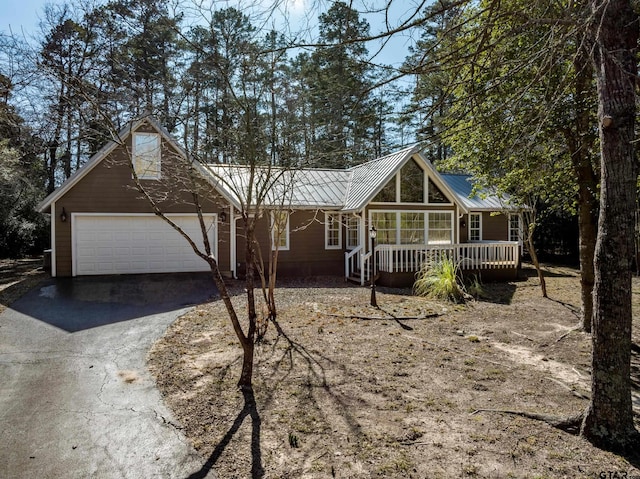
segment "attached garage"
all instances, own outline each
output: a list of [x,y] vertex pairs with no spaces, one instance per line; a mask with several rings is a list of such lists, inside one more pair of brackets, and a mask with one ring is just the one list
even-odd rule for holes
[[[196,255],[188,242],[163,219],[152,214],[108,214],[74,213],[71,218],[72,238],[72,260],[73,276],[86,275],[155,273],[208,271],[209,267],[206,261]],[[202,235],[198,217],[194,214],[176,214],[167,216],[188,234],[204,252]],[[217,245],[216,214],[204,215],[209,241],[213,249],[213,253],[217,258]]]

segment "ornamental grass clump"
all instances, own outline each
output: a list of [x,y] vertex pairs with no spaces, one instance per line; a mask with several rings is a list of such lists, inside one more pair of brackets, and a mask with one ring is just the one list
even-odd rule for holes
[[464,303],[467,296],[463,285],[459,282],[458,273],[458,266],[451,258],[446,258],[434,261],[425,262],[417,274],[417,278],[413,286],[414,294],[420,296],[449,301],[457,303]]

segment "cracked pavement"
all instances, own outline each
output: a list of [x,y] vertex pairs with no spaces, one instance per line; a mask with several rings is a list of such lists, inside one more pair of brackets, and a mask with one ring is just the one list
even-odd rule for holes
[[51,279],[28,293],[0,315],[0,478],[185,478],[200,471],[205,461],[187,442],[171,412],[165,406],[146,365],[147,352],[152,344],[176,318],[188,310],[190,306],[206,300],[215,291],[208,275],[140,275],[128,276]]

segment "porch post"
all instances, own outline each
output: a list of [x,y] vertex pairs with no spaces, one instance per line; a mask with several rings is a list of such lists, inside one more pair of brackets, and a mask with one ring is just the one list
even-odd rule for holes
[[377,233],[376,229],[373,225],[370,230],[370,235],[372,246],[372,261],[371,284],[371,292],[370,305],[377,308],[376,287],[376,268],[377,266],[376,261],[375,244]]
[[230,235],[230,268],[233,278],[237,280],[237,267],[236,262],[237,256],[236,247],[237,249],[236,232],[236,219],[233,205],[230,202],[229,207],[230,212],[229,216],[230,222],[229,221]]

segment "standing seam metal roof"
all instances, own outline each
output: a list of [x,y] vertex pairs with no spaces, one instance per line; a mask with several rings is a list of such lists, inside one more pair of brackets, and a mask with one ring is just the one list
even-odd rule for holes
[[348,195],[344,204],[343,210],[350,211],[355,211],[363,208],[378,191],[386,185],[389,180],[394,176],[399,166],[410,156],[419,151],[419,147],[416,144],[401,150],[377,159],[350,168],[352,175]]
[[[266,207],[280,207],[341,209],[344,204],[351,174],[348,170],[312,169],[288,170],[280,168],[259,167],[255,170],[253,198],[266,189],[266,194],[264,200],[260,202]],[[246,197],[240,198],[239,193],[246,194],[249,184],[250,167],[231,165],[207,165],[206,170],[215,186],[222,189],[239,203]]]
[[471,175],[457,174],[439,174],[442,178],[450,187],[455,193],[461,203],[469,210],[497,211],[501,210],[516,209],[516,207],[509,204],[509,196],[500,197],[493,192],[486,189],[478,189],[475,193],[473,190],[473,178]]
[[[265,207],[315,208],[348,211],[360,211],[393,177],[408,158],[420,151],[419,145],[414,145],[388,155],[345,170],[331,169],[308,169],[290,170],[274,167],[260,167],[255,169],[253,198],[258,190],[266,190],[266,196],[262,203]],[[473,194],[473,184],[471,175],[449,174],[440,174],[434,169],[455,196],[462,209],[471,210],[495,211],[513,208],[508,203],[508,197],[501,198],[487,190],[481,190]],[[244,198],[240,198],[239,193],[246,194],[251,168],[246,166],[212,164],[205,167],[214,185],[240,204]]]

